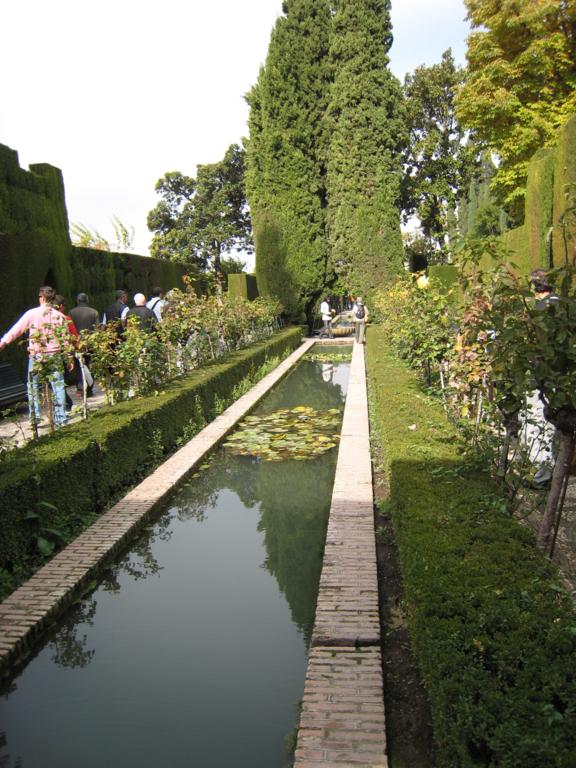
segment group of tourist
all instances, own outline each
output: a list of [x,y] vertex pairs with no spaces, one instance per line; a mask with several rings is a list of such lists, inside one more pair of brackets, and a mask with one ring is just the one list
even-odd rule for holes
[[[351,302],[349,311],[355,324],[355,341],[360,344],[365,343],[365,328],[368,318],[368,310],[363,301],[362,296],[358,296]],[[332,320],[335,314],[335,310],[330,305],[329,297],[325,297],[321,303],[320,308],[320,313],[324,328],[320,329],[319,338],[324,337],[333,338]]]
[[[93,330],[101,321],[99,311],[89,305],[87,294],[82,292],[77,295],[77,305],[67,313],[64,298],[49,286],[42,286],[38,292],[38,306],[26,311],[12,327],[0,338],[0,351],[28,331],[28,364],[27,387],[30,418],[37,423],[41,420],[41,406],[39,392],[40,369],[42,369],[53,393],[53,423],[57,428],[67,423],[67,412],[72,406],[72,401],[66,390],[67,377],[72,376],[71,384],[76,386],[77,394],[91,397],[93,393],[93,380],[90,370],[90,359],[86,354],[81,357],[69,354],[67,350],[75,348],[80,332]],[[103,312],[102,323],[117,323],[120,330],[125,327],[131,317],[137,318],[141,328],[148,331],[157,323],[162,321],[162,312],[166,303],[162,289],[158,287],[153,289],[151,298],[147,301],[143,293],[134,294],[134,307],[129,307],[127,291],[121,289],[116,291],[115,300]]]

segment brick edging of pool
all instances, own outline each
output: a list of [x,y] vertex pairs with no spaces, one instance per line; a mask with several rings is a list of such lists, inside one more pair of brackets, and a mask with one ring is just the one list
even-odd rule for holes
[[345,407],[318,599],[299,727],[294,768],[383,768],[387,767],[378,599],[378,590],[366,381],[363,345],[355,344]]
[[105,562],[121,549],[131,535],[190,472],[294,365],[315,342],[306,339],[302,345],[245,394],[241,397],[105,513],[91,526],[67,546],[25,583],[0,604],[0,673],[26,657],[41,634],[74,599],[85,590]]

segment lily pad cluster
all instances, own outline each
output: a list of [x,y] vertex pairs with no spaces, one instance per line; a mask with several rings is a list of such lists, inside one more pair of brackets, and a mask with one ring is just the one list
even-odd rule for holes
[[308,406],[298,406],[291,409],[283,409],[259,416],[252,415],[245,418],[236,432],[229,437],[224,446],[235,455],[248,455],[258,457],[265,461],[280,461],[285,459],[306,460],[314,458],[335,447],[338,443],[341,419],[340,409],[336,408],[320,411]]
[[336,352],[332,351],[321,352],[308,352],[305,359],[313,362],[330,363],[347,362],[351,361],[352,353],[349,351]]

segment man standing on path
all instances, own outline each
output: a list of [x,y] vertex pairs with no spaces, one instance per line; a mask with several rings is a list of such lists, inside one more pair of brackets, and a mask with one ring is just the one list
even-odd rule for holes
[[368,317],[368,308],[363,304],[362,297],[358,296],[355,303],[354,308],[353,315],[355,323],[355,339],[357,343],[365,343],[364,339],[365,335],[365,327]]
[[319,338],[327,335],[331,339],[333,338],[332,325],[332,312],[329,304],[327,296],[322,302],[320,308],[321,318],[323,322],[323,329],[320,331]]
[[107,323],[115,321],[124,321],[129,310],[127,302],[128,297],[126,291],[122,289],[116,291],[116,300],[104,310],[103,319],[103,323]]
[[162,311],[166,303],[163,297],[164,293],[162,287],[154,287],[152,290],[152,298],[146,303],[146,307],[153,311],[157,321],[162,322]]
[[0,350],[28,331],[28,349],[29,359],[27,380],[29,412],[31,417],[37,422],[41,419],[41,411],[39,393],[39,370],[43,368],[47,371],[47,377],[53,391],[54,405],[54,425],[58,427],[66,423],[64,370],[62,365],[65,354],[69,351],[65,348],[68,331],[66,317],[51,306],[55,299],[55,290],[48,286],[43,286],[38,291],[39,306],[25,312],[0,340]]
[[77,295],[77,306],[70,310],[70,315],[79,333],[83,331],[89,331],[93,330],[95,326],[99,324],[100,320],[99,312],[94,308],[88,305],[88,295],[82,292]]
[[150,331],[153,329],[157,322],[154,312],[146,306],[146,299],[145,295],[141,293],[137,293],[134,297],[135,306],[129,310],[126,316],[126,320],[132,317],[137,317],[139,321],[141,330]]
[[[94,308],[88,305],[88,295],[82,292],[77,295],[77,306],[70,310],[70,315],[76,326],[80,334],[83,331],[92,331],[99,324],[100,320],[99,312]],[[76,389],[79,394],[83,394],[84,387],[81,364],[77,357],[75,360],[76,378]],[[90,367],[90,356],[84,353],[83,358],[84,365],[89,369]],[[87,386],[86,393],[86,397],[92,397],[93,393],[93,379],[92,386]]]

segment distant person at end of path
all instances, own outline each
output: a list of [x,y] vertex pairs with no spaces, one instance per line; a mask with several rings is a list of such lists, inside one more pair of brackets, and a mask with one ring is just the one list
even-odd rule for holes
[[157,322],[156,316],[153,311],[146,306],[146,299],[145,295],[141,293],[134,294],[134,302],[135,306],[129,310],[126,316],[126,322],[132,317],[137,317],[139,321],[141,329],[145,331],[152,331]]
[[[70,310],[70,315],[80,333],[83,331],[90,332],[100,323],[100,317],[99,312],[88,304],[89,299],[86,293],[82,292],[77,294],[77,306]],[[84,388],[84,379],[80,362],[76,357],[75,361],[76,383],[76,388],[78,395],[83,394]],[[91,373],[88,378],[92,381],[92,385],[87,387],[86,392],[87,397],[93,397],[93,381]],[[87,353],[83,353],[83,361],[85,366],[90,369],[91,358]]]
[[323,327],[319,334],[319,338],[321,337],[328,336],[329,339],[333,338],[332,325],[332,311],[330,307],[329,302],[327,297],[325,297],[321,304],[320,309],[321,318],[323,322]]
[[118,289],[115,294],[116,298],[104,311],[103,316],[103,323],[118,322],[116,323],[124,322],[129,309],[128,302],[127,304],[128,298],[126,291],[122,289]]
[[152,290],[152,296],[145,305],[153,311],[157,321],[162,322],[162,311],[166,304],[164,297],[164,290],[160,287],[154,287]]
[[362,297],[357,296],[353,311],[353,315],[355,323],[355,339],[357,343],[364,344],[365,342],[365,328],[368,317],[368,310],[363,302]]
[[62,329],[67,329],[67,321],[63,314],[52,306],[56,294],[51,286],[42,286],[38,292],[39,306],[25,312],[0,340],[0,350],[28,331],[28,351],[29,357],[27,381],[29,413],[38,423],[41,417],[41,410],[39,392],[39,368],[46,358],[60,358],[50,368],[48,379],[54,397],[54,425],[58,427],[66,424],[67,418],[65,407],[65,390],[63,364],[56,364],[63,361],[66,352],[63,348]]

